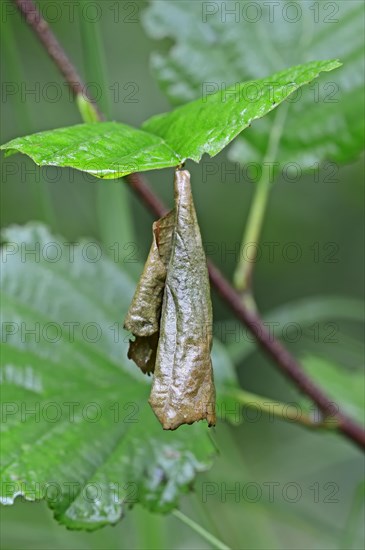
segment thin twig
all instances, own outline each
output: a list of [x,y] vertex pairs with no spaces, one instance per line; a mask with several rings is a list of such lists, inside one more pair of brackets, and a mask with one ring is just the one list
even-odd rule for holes
[[96,104],[88,93],[87,89],[77,71],[46,21],[42,16],[32,0],[13,0],[29,26],[32,28],[47,51],[47,52],[64,77],[71,90],[75,95],[82,94],[90,100],[93,104],[98,113],[100,119],[104,118],[103,117]]
[[299,363],[278,340],[272,338],[261,317],[255,312],[248,310],[242,302],[239,294],[229,283],[215,266],[210,261],[209,266],[209,272],[211,281],[218,292],[230,306],[235,314],[249,329],[256,338],[261,347],[274,361],[277,366],[298,388],[303,393],[309,397],[318,407],[325,417],[329,416],[338,421],[338,431],[342,432],[346,437],[354,442],[361,448],[365,449],[365,432],[362,427],[338,410],[335,402],[330,399],[311,379],[303,370]]
[[338,423],[337,419],[330,417],[324,418],[320,415],[315,414],[313,415],[303,409],[297,404],[293,404],[271,400],[271,399],[261,396],[239,389],[228,389],[223,391],[223,395],[231,398],[244,407],[266,413],[269,417],[271,421],[275,417],[293,423],[300,424],[311,429],[315,429],[338,430]]
[[[325,417],[330,416],[338,421],[338,431],[361,448],[365,449],[365,432],[360,425],[336,409],[336,405],[305,373],[298,362],[278,340],[273,339],[259,315],[255,312],[248,309],[242,302],[241,297],[224,277],[217,267],[212,262],[208,262],[209,273],[212,284],[240,321],[246,325],[254,336],[265,353],[272,358],[279,369],[296,385],[299,390],[310,398],[318,407]],[[29,24],[41,41],[48,53],[64,76],[72,91],[77,95],[85,92],[85,87],[76,70],[46,22],[35,6],[32,0],[13,0]],[[126,178],[129,183],[150,210],[159,217],[166,212],[166,208],[150,189],[143,178],[138,174],[132,174]]]

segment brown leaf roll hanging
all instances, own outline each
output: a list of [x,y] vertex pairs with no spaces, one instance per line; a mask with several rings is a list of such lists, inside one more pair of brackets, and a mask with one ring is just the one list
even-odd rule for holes
[[175,209],[153,226],[154,240],[142,275],[125,322],[125,327],[136,335],[136,341],[131,343],[128,356],[133,359],[144,372],[154,372],[154,379],[149,402],[164,429],[175,429],[182,424],[189,424],[206,418],[210,426],[215,424],[215,392],[210,354],[212,343],[212,311],[207,266],[191,192],[189,172],[177,170],[175,176]]
[[215,393],[210,355],[212,343],[212,313],[207,266],[191,192],[190,175],[187,171],[177,171],[175,177],[175,225],[172,237],[171,252],[165,284],[154,380],[149,401],[155,413],[165,429],[174,429],[181,425],[203,419],[207,419],[209,425],[215,424]]

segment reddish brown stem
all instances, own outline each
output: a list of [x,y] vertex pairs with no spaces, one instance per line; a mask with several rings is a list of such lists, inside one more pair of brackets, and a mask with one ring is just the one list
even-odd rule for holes
[[[365,449],[365,432],[362,427],[339,411],[334,414],[334,403],[305,373],[297,361],[280,342],[272,338],[260,316],[255,312],[250,311],[242,302],[241,297],[224,277],[217,267],[209,261],[208,266],[211,282],[220,295],[231,308],[237,318],[247,326],[267,355],[271,357],[278,368],[296,385],[298,389],[312,400],[325,416],[334,416],[338,423],[338,431],[361,448]],[[84,84],[68,57],[45,21],[35,6],[32,0],[13,0],[29,25],[34,31],[44,46],[47,52],[63,75],[75,95],[85,91]],[[164,215],[167,209],[139,174],[132,174],[126,179],[148,208],[158,217]]]

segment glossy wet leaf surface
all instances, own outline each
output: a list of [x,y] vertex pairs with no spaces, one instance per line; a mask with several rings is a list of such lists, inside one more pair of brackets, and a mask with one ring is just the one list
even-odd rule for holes
[[[244,80],[255,80],[290,66],[316,59],[340,58],[344,66],[330,75],[321,75],[319,80],[295,93],[291,99],[277,158],[280,163],[295,162],[306,168],[327,159],[337,162],[349,162],[363,150],[364,136],[364,85],[363,66],[364,34],[363,29],[364,3],[360,0],[325,3],[300,2],[277,4],[269,2],[251,5],[244,0],[232,2],[230,15],[225,4],[193,0],[182,2],[153,0],[147,8],[142,20],[149,35],[157,40],[170,39],[174,43],[169,49],[162,51],[157,43],[151,58],[152,70],[172,104],[180,105],[200,97],[204,87],[210,90],[229,87]],[[244,163],[252,161],[261,162],[267,150],[269,135],[272,129],[275,115],[271,115],[256,123],[236,141],[230,154],[232,160]]]
[[276,73],[261,80],[242,82],[224,87],[216,93],[201,98],[176,109],[169,113],[155,116],[143,124],[143,129],[162,137],[184,159],[189,158],[198,162],[204,153],[214,156],[227,146],[240,132],[249,126],[251,122],[262,117],[274,109],[294,92],[317,77],[323,71],[331,71],[342,65],[336,60],[312,62]]
[[232,140],[254,120],[265,116],[294,92],[317,77],[321,71],[331,71],[341,65],[336,59],[327,61],[315,61],[299,66],[295,66],[257,81],[242,82],[242,78],[231,88],[226,88],[210,95],[203,94],[200,99],[187,104],[169,113],[155,116],[145,122],[142,131],[113,121],[93,124],[83,124],[39,133],[14,139],[0,147],[9,155],[18,152],[27,154],[40,166],[50,165],[62,167],[70,167],[81,170],[100,178],[116,178],[135,172],[178,166],[188,158],[198,162],[204,153],[214,156],[227,146]]
[[99,122],[101,123],[82,124],[34,134],[12,140],[2,148],[9,154],[20,152],[28,155],[40,166],[50,165],[62,167],[70,167],[81,170],[100,178],[111,179],[120,177],[133,172],[163,168],[178,165],[181,160],[162,139],[127,125],[115,122]]

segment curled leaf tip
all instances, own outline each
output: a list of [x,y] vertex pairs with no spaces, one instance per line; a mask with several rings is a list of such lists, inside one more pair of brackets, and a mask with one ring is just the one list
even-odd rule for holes
[[150,336],[138,336],[134,341],[130,340],[129,343],[128,358],[133,360],[142,371],[145,374],[149,375],[154,372],[158,340],[158,332],[156,332]]

